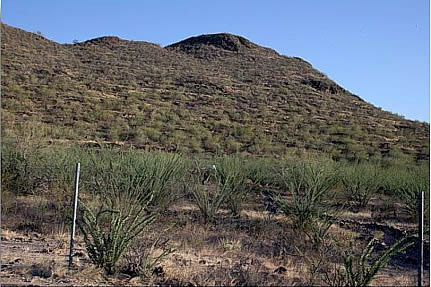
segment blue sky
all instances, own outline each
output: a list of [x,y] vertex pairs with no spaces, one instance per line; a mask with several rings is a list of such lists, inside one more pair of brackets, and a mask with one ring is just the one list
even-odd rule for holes
[[228,32],[241,35],[258,44],[272,48],[285,55],[301,57],[342,86],[372,104],[410,119],[429,122],[430,94],[429,11],[429,1],[423,0],[288,0],[270,0],[262,1],[244,0],[218,1],[176,0],[72,0],[68,1],[52,0],[3,0],[1,10],[2,22],[33,32],[40,31],[46,37],[59,43],[70,43],[75,39],[81,41],[105,35],[114,35],[126,39],[158,43],[164,46],[195,35],[220,32]]

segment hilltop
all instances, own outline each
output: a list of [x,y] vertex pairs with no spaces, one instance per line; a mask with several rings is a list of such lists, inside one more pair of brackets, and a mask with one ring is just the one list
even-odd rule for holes
[[269,48],[262,47],[240,36],[225,33],[196,36],[165,47],[146,42],[124,40],[114,36],[102,37],[75,44],[59,44],[33,33],[2,24],[2,130],[4,136],[36,137],[55,142],[110,142],[138,148],[174,151],[220,153],[238,153],[258,155],[276,155],[305,150],[329,153],[333,158],[364,159],[389,155],[429,160],[429,124],[405,119],[368,103],[339,85],[301,58],[284,56]]

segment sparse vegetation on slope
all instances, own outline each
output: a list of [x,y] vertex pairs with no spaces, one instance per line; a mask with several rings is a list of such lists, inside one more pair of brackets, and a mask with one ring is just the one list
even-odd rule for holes
[[282,56],[273,50],[261,47],[239,36],[228,34],[205,35],[191,38],[164,48],[152,43],[122,40],[116,37],[103,37],[75,44],[57,44],[40,36],[2,24],[2,129],[4,135],[15,135],[24,138],[36,129],[47,141],[104,142],[155,150],[233,154],[238,153],[268,155],[281,155],[304,150],[329,153],[334,159],[346,158],[352,161],[361,161],[384,157],[404,157],[410,160],[429,159],[429,124],[411,121],[374,107],[341,87],[300,58]]

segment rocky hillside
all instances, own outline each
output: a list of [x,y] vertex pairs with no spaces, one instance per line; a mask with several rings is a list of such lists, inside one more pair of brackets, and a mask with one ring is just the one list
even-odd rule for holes
[[75,141],[80,142],[109,142],[138,148],[193,152],[264,154],[280,155],[294,151],[310,150],[329,153],[335,158],[363,159],[390,155],[409,157],[415,159],[429,159],[429,124],[409,120],[375,107],[340,86],[300,58],[281,55],[274,50],[257,45],[242,37],[229,34],[216,34],[193,37],[166,47],[147,42],[123,40],[117,37],[103,37],[75,44],[58,44],[38,35],[2,24],[1,28],[2,100],[2,128],[4,136],[35,137],[53,142]]

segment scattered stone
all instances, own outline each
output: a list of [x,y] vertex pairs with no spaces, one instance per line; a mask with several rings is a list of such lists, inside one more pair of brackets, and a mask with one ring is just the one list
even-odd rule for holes
[[8,264],[12,265],[13,264],[18,263],[23,260],[21,258],[17,258],[13,260],[8,263]]
[[86,255],[82,252],[76,252],[76,254],[75,252],[73,256],[76,257],[83,257]]
[[241,259],[240,262],[242,265],[252,265],[253,261],[253,259],[251,258],[247,258],[245,259]]
[[273,271],[273,272],[278,274],[282,274],[288,271],[287,270],[285,267],[281,266],[280,266]]
[[154,269],[152,273],[153,275],[160,276],[158,277],[164,276],[164,272],[165,273],[163,269],[163,267],[159,266],[155,268]]
[[202,259],[201,260],[200,259],[198,263],[204,265],[207,263],[206,260]]
[[134,277],[129,280],[128,283],[133,284],[140,284],[142,280],[141,279],[138,275],[137,277]]
[[49,278],[53,276],[53,272],[51,267],[44,266],[38,265],[32,265],[31,274],[32,276],[36,276],[44,278]]

